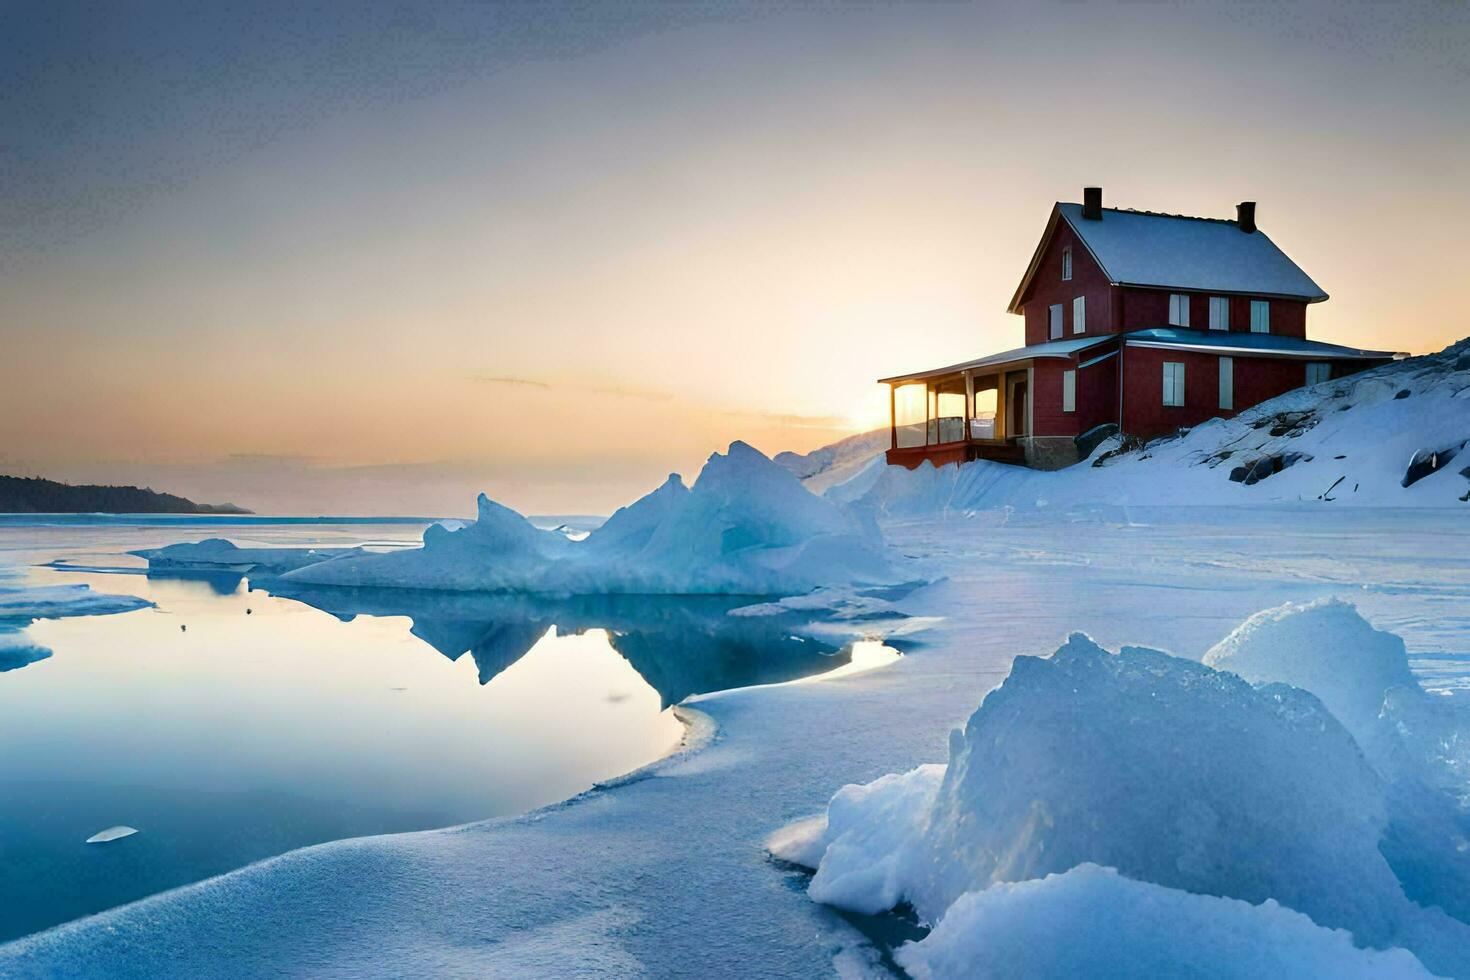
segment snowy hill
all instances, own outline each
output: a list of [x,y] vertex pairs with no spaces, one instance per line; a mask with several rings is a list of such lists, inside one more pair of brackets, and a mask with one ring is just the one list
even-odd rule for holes
[[826,491],[830,499],[898,518],[955,509],[1142,504],[1235,505],[1307,501],[1329,505],[1470,507],[1470,341],[1469,337],[1435,354],[1410,358],[1357,374],[1289,392],[1228,419],[1214,419],[1176,436],[1127,447],[1116,438],[1101,444],[1088,461],[1057,472],[1041,472],[986,462],[909,471],[874,463]]
[[784,452],[775,455],[773,461],[791,472],[814,493],[823,493],[827,488],[850,479],[890,447],[891,434],[887,427],[852,436],[804,454]]

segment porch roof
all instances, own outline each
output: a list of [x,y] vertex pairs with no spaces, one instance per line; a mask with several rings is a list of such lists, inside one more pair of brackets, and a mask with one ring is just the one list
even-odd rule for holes
[[1408,356],[1400,352],[1361,349],[1292,337],[1269,334],[1203,330],[1177,327],[1161,327],[1128,332],[1123,336],[1128,346],[1175,348],[1250,356],[1319,359],[1328,360],[1385,360]]
[[878,383],[890,384],[931,379],[974,369],[1002,365],[1012,362],[1041,358],[1069,358],[1083,350],[1119,339],[1117,334],[1080,337],[1027,346],[940,368],[880,379]]

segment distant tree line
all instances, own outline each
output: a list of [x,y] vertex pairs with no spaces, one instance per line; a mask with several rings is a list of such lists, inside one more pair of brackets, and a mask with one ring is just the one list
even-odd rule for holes
[[0,476],[0,513],[202,513],[247,514],[252,511],[229,504],[213,505],[196,503],[179,496],[131,486],[73,485],[40,478]]

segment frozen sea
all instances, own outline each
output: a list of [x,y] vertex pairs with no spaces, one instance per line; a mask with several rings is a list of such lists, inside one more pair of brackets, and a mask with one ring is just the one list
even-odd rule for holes
[[1281,603],[1335,595],[1351,599],[1375,626],[1403,635],[1419,681],[1443,698],[1462,699],[1470,683],[1470,522],[1462,511],[1303,506],[999,510],[886,524],[885,533],[914,569],[937,580],[899,601],[899,609],[932,625],[904,639],[906,656],[887,668],[821,683],[755,687],[690,697],[685,706],[704,720],[698,741],[627,778],[530,813],[452,829],[339,841],[308,848],[0,947],[0,971],[23,976],[507,975],[526,976],[796,976],[882,974],[893,964],[877,937],[902,937],[902,923],[856,921],[808,899],[805,874],[769,859],[764,843],[777,828],[821,810],[838,787],[945,759],[950,730],[964,721],[1020,654],[1049,655],[1071,630],[1084,630],[1111,648],[1138,643],[1197,659],[1249,615]]
[[[383,551],[417,544],[426,523],[154,517],[116,518],[0,518],[0,586],[85,584],[96,592],[139,596],[155,606],[122,614],[39,620],[19,634],[51,656],[0,671],[0,942],[323,841],[442,827],[522,812],[563,799],[669,753],[686,733],[670,706],[697,692],[800,677],[841,667],[847,654],[781,633],[781,623],[727,618],[725,609],[749,600],[551,602],[488,596],[319,589],[274,596],[236,571],[153,576],[127,551],[219,535],[262,547],[365,545]],[[100,845],[82,842],[115,824],[139,829],[135,835]]]

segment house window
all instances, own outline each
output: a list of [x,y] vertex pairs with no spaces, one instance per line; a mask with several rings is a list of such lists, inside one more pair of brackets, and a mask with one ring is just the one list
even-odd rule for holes
[[1062,251],[1062,273],[1061,277],[1063,281],[1070,281],[1072,278],[1072,251],[1069,246]]
[[1209,300],[1209,330],[1229,330],[1229,297],[1212,296]]
[[1163,406],[1181,407],[1184,405],[1184,364],[1180,362],[1163,362]]
[[1331,364],[1327,362],[1308,362],[1306,366],[1306,385],[1313,385],[1328,381],[1331,376]]
[[1251,300],[1251,333],[1270,333],[1270,305],[1268,300]]
[[1080,334],[1085,332],[1085,323],[1086,319],[1085,306],[1085,296],[1077,296],[1073,302],[1073,334]]
[[1169,298],[1169,314],[1168,323],[1173,326],[1190,327],[1190,309],[1189,296],[1185,294],[1171,294]]
[[1233,359],[1229,357],[1219,357],[1219,392],[1218,407],[1223,410],[1233,410]]
[[1054,304],[1049,307],[1049,338],[1055,340],[1062,337],[1063,306],[1060,304]]
[[1065,370],[1062,375],[1062,412],[1067,413],[1075,412],[1076,382],[1076,370]]

